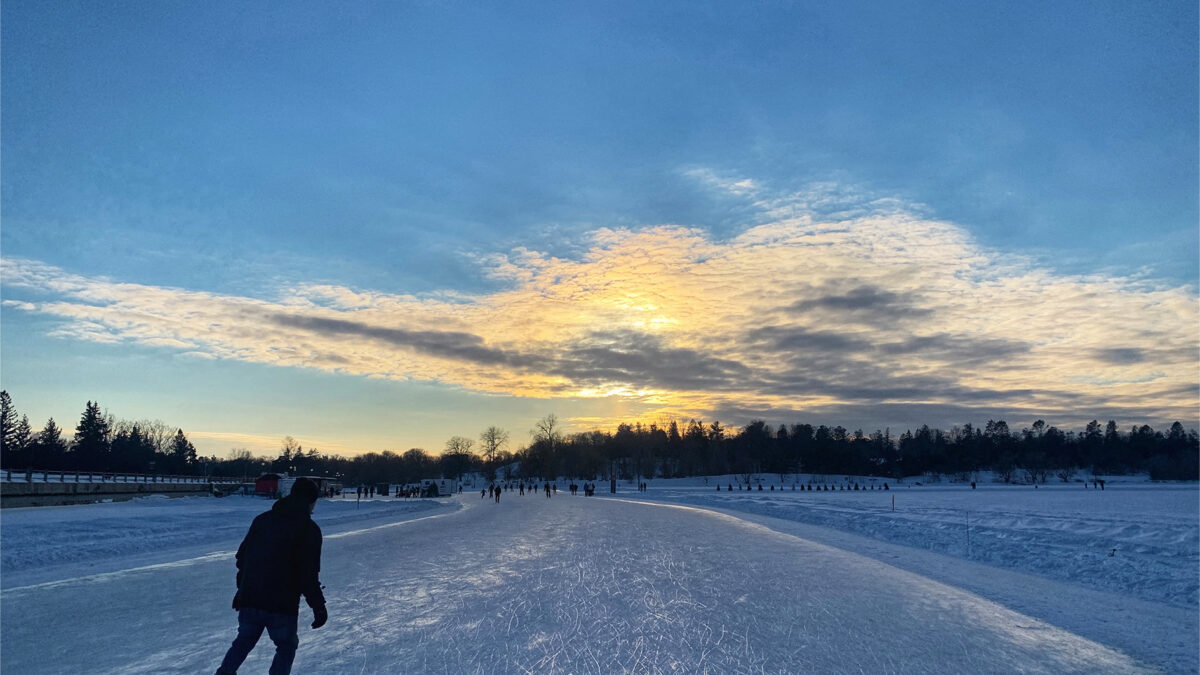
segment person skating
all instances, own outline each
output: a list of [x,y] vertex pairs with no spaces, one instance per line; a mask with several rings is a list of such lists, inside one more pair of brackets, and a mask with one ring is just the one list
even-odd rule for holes
[[217,675],[233,675],[257,643],[264,629],[276,646],[276,651],[269,671],[270,675],[286,675],[290,673],[298,644],[297,628],[300,596],[304,597],[313,613],[312,629],[318,629],[326,623],[328,616],[319,577],[322,537],[320,528],[311,518],[318,496],[318,489],[311,480],[301,477],[296,480],[289,495],[277,501],[271,509],[255,518],[236,554],[237,590],[232,605],[238,612],[238,633],[217,671]]

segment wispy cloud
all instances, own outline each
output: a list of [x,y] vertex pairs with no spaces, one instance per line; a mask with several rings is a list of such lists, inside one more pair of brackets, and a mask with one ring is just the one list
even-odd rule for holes
[[695,167],[683,171],[684,175],[708,187],[737,196],[754,196],[761,190],[759,184],[752,179],[740,177],[733,177],[722,175],[707,167]]
[[[206,444],[214,447],[244,449],[256,456],[271,458],[279,456],[282,445],[282,439],[276,435],[198,430],[188,429],[187,437],[194,442],[207,442]],[[304,450],[317,450],[323,453],[350,455],[356,454],[358,450],[327,439],[302,437],[294,439]],[[222,456],[228,456],[228,451]]]
[[802,194],[769,195],[761,185],[697,169],[692,174],[710,187],[753,199],[762,221],[729,239],[717,240],[701,230],[676,226],[594,230],[584,255],[563,260],[526,247],[477,259],[504,289],[486,294],[397,295],[325,284],[303,284],[282,289],[273,301],[83,277],[31,260],[6,258],[2,265],[7,308],[61,318],[53,334],[65,339],[130,343],[203,357],[334,371],[354,375],[437,382],[473,391],[532,397],[615,397],[634,403],[643,414],[711,415],[869,411],[861,416],[925,412],[943,414],[1003,411],[1092,415],[1104,410],[1196,421],[1199,307],[1194,291],[1126,279],[1056,275],[1016,256],[1001,256],[975,243],[964,229],[888,199],[854,199],[852,191],[822,185]]

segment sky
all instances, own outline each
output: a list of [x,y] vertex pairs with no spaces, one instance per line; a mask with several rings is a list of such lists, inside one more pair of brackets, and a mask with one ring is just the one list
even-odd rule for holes
[[570,431],[611,428],[621,421],[718,420],[732,428],[754,420],[893,430],[1005,419],[1016,429],[1040,419],[1071,430],[1092,420],[1200,427],[1200,211],[1198,207],[1198,20],[1195,2],[629,3],[296,3],[9,2],[0,7],[0,383],[36,430],[50,417],[70,431],[90,399],[123,419],[157,419],[183,429],[203,453],[224,456],[234,447],[274,455],[285,435],[329,453],[442,448],[446,440],[500,426],[519,449],[536,421],[553,412]]

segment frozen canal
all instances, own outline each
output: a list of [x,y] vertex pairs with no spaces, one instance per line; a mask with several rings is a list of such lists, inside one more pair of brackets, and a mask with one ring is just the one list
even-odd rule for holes
[[[437,508],[389,502],[359,521],[349,516],[353,503],[320,501],[317,516],[326,533],[322,573],[331,616],[328,626],[313,632],[307,608],[302,609],[297,673],[905,672],[1123,672],[1196,669],[1186,650],[1196,636],[1180,635],[1182,647],[1138,654],[1081,636],[1091,624],[1076,617],[1071,630],[1011,609],[957,583],[990,568],[948,558],[920,573],[887,564],[885,545],[864,555],[818,542],[758,516],[749,518],[684,505],[606,498],[519,496],[506,492],[499,505],[469,493]],[[94,565],[66,554],[41,573],[15,566],[3,581],[1,668],[5,674],[81,672],[112,673],[201,673],[214,671],[235,632],[232,553],[250,519],[269,503],[250,499],[207,500],[187,525],[197,541],[174,545],[191,556],[114,553]],[[6,557],[29,546],[26,519],[56,531],[87,506],[4,514]],[[265,637],[241,672],[266,672],[273,647]],[[1165,607],[1153,618],[1176,629],[1194,610]],[[98,505],[114,513],[105,526],[118,532],[122,505]],[[1154,623],[1128,628],[1148,640],[1159,640]],[[224,528],[211,547],[203,542],[206,522]],[[163,514],[186,509],[185,500],[160,500]],[[1075,593],[1052,580],[1036,593]],[[138,516],[137,522],[157,522],[154,514]],[[169,517],[157,529],[171,529]]]

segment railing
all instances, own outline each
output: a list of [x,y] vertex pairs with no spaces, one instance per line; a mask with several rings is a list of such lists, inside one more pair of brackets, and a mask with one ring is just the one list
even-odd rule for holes
[[52,483],[148,483],[171,484],[241,484],[242,480],[234,478],[218,477],[141,474],[122,472],[93,472],[54,470],[15,470],[5,469],[0,472],[0,478],[3,482]]

